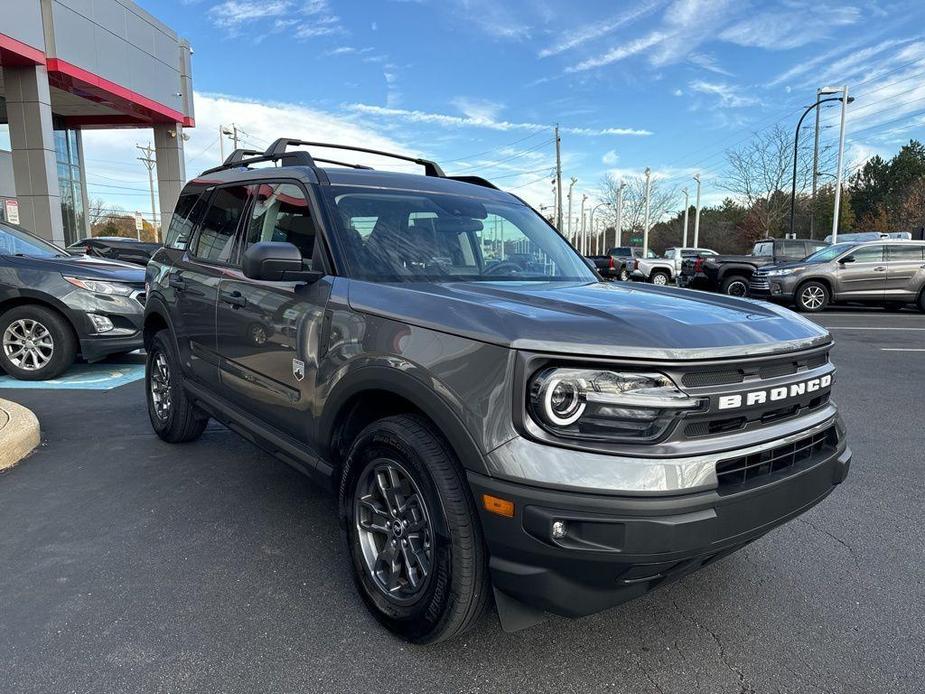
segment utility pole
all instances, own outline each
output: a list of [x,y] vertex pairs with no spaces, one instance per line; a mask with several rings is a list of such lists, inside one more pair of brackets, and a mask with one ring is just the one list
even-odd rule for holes
[[684,214],[683,241],[682,247],[686,249],[688,241],[688,227],[689,205],[689,195],[688,190],[686,187],[682,189],[685,201]]
[[557,221],[559,208],[558,203],[557,184],[557,180],[555,177],[551,180],[553,196],[553,201],[551,217],[552,223],[555,227]]
[[225,160],[224,145],[225,127],[219,124],[219,137],[220,151],[221,163],[224,163]]
[[700,174],[698,173],[692,177],[697,183],[695,220],[694,229],[693,247],[699,248],[699,232],[701,209],[701,181]]
[[842,103],[841,122],[838,155],[837,158],[837,174],[834,207],[834,211],[832,231],[832,244],[837,243],[840,209],[840,202],[843,174],[843,159],[845,142],[847,109],[849,100],[848,91],[848,85],[843,86]]
[[[814,154],[813,152],[812,177],[811,183],[812,191],[810,214],[810,239],[814,239],[815,223],[815,206],[817,191],[818,165],[820,127],[820,113],[821,109],[817,107],[815,113]],[[821,90],[817,88],[817,97],[816,101],[819,102],[821,94]]]
[[[152,215],[152,225],[155,231],[155,240],[160,240],[160,236],[157,224],[157,216],[155,203],[154,180],[154,171],[156,164],[156,159],[154,158],[155,150],[149,141],[147,147],[136,144],[136,148],[145,156],[139,156],[138,160],[143,162],[148,171],[149,177],[150,196]],[[140,241],[140,230],[137,234]]]
[[573,189],[578,179],[574,177],[571,177],[568,193],[568,215],[566,233],[566,237],[574,244],[574,240],[572,237],[572,209]]
[[582,195],[580,218],[581,219],[580,232],[581,237],[580,246],[581,253],[584,255],[588,254],[587,244],[585,212],[585,205],[588,198],[587,193]]
[[644,207],[643,251],[643,258],[646,258],[648,254],[648,245],[650,206],[650,193],[651,171],[648,167],[644,170],[645,178]]
[[555,130],[556,158],[556,188],[557,210],[557,227],[561,233],[563,229],[563,211],[561,155],[561,142],[559,134],[559,127],[556,123]]
[[617,191],[615,218],[615,241],[614,246],[622,246],[622,225],[623,203],[623,192],[626,184],[621,181]]

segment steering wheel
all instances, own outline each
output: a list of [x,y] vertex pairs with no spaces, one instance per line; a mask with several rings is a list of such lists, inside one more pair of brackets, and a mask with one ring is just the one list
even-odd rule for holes
[[521,270],[520,266],[512,262],[503,261],[487,269],[482,273],[485,275],[492,275],[497,274],[502,271],[507,271],[512,270],[514,274],[519,273]]

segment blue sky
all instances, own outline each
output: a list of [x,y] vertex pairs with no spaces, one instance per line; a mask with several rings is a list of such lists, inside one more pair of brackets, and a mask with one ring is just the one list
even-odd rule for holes
[[[575,189],[593,196],[605,172],[629,177],[650,166],[666,187],[689,186],[692,173],[703,172],[705,201],[714,203],[722,197],[723,152],[777,122],[790,129],[819,86],[846,83],[857,99],[849,113],[848,163],[853,166],[875,153],[891,153],[908,138],[925,136],[925,2],[839,2],[698,0],[562,3],[549,0],[223,0],[135,0],[191,41],[198,125],[187,144],[188,176],[219,161],[218,124],[234,121],[248,133],[247,145],[261,147],[281,135],[392,147],[438,159],[449,172],[478,173],[518,192],[536,206],[552,204],[553,123],[562,125],[564,176],[580,179]],[[147,137],[142,131],[92,135],[86,143],[91,194],[128,209],[146,209],[146,177],[124,149]],[[837,124],[837,109],[825,110],[824,125]],[[837,126],[823,129],[823,142],[836,140]]]

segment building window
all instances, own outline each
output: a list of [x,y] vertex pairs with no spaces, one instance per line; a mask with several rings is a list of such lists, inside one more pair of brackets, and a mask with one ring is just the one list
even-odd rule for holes
[[85,212],[83,202],[81,174],[81,155],[77,131],[60,129],[54,132],[59,187],[61,196],[61,205],[65,240],[68,245],[77,241],[84,235],[85,225]]

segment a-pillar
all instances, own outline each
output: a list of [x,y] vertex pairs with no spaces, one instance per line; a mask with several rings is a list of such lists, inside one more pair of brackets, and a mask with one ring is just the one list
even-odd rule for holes
[[61,245],[65,243],[60,191],[58,180],[52,116],[47,69],[43,66],[15,67],[7,66],[2,69],[12,153],[13,171],[21,225],[39,236]]
[[172,215],[181,191],[186,181],[184,156],[183,129],[181,124],[154,126],[155,157],[157,164],[157,173],[159,204],[161,219],[161,241],[165,239]]

